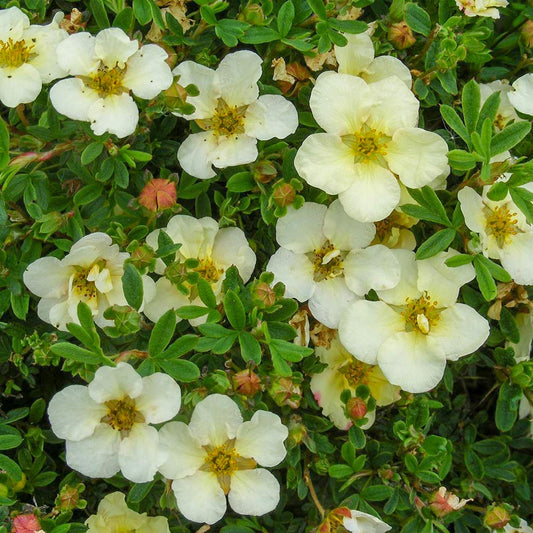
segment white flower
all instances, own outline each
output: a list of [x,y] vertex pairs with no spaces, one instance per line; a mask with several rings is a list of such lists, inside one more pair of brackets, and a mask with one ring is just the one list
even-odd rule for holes
[[507,0],[456,0],[456,4],[459,9],[463,11],[466,16],[472,17],[477,16],[490,17],[494,19],[500,18],[500,14],[497,8],[500,7],[505,7],[509,4]]
[[258,155],[257,140],[266,140],[276,137],[282,139],[293,133],[298,125],[297,112],[293,104],[280,95],[259,95],[258,81],[262,73],[261,68],[262,58],[250,51],[244,50],[229,54],[221,61],[216,71],[191,61],[186,61],[178,65],[173,71],[174,75],[179,75],[179,84],[184,87],[193,84],[199,89],[199,96],[187,97],[187,102],[195,106],[194,113],[183,116],[189,120],[194,120],[204,132],[191,134],[180,146],[178,152],[178,159],[183,169],[191,175],[201,179],[207,179],[216,175],[212,167],[222,168],[254,162]]
[[336,328],[346,306],[368,292],[372,288],[392,288],[399,280],[399,264],[390,250],[382,245],[368,247],[375,235],[376,227],[371,223],[362,223],[348,217],[340,203],[337,199],[329,206],[308,202],[299,209],[290,208],[286,216],[278,220],[276,228],[276,239],[281,246],[270,259],[266,269],[274,274],[274,280],[283,282],[286,287],[286,295],[302,302],[309,300],[309,307],[315,318],[330,328]]
[[257,411],[249,421],[244,422],[237,404],[227,396],[214,394],[197,403],[188,426],[181,422],[171,422],[160,429],[160,437],[169,450],[168,460],[158,469],[164,476],[173,480],[172,485],[180,512],[191,521],[212,524],[221,519],[226,511],[226,495],[232,510],[239,514],[259,516],[274,510],[279,501],[280,489],[278,481],[271,473],[257,465],[274,467],[284,459],[286,452],[283,442],[288,437],[288,430],[277,415],[263,410]]
[[[199,260],[199,264],[194,270],[204,279],[209,282],[216,296],[220,300],[222,283],[227,269],[234,264],[245,282],[250,278],[256,263],[256,256],[247,241],[244,233],[240,228],[232,227],[219,229],[217,221],[209,217],[199,219],[186,215],[175,215],[164,230],[174,243],[180,243],[181,247],[176,254],[174,267],[181,271],[183,261],[191,258]],[[157,321],[168,309],[177,309],[184,305],[203,305],[197,294],[186,295],[180,292],[169,278],[172,278],[172,266],[167,269],[162,261],[158,260],[155,271],[159,274],[167,274],[156,281],[156,295],[145,305],[144,312],[151,321]],[[158,249],[158,237],[160,230],[155,230],[148,235],[146,241],[154,249]],[[191,324],[197,325],[205,319],[191,320]]]
[[310,105],[314,118],[326,132],[313,134],[305,139],[295,158],[295,167],[301,177],[311,185],[323,190],[329,194],[337,194],[347,214],[354,219],[365,222],[383,220],[400,204],[401,184],[414,188],[430,184],[449,171],[446,142],[437,134],[417,128],[419,103],[414,95],[396,75],[368,84],[362,79],[351,75],[326,72],[319,76],[311,94]]
[[0,102],[9,107],[15,107],[22,103],[29,103],[34,101],[40,93],[43,84],[66,75],[66,71],[58,64],[55,51],[56,46],[68,36],[67,32],[59,28],[59,23],[64,15],[59,12],[48,26],[31,25],[27,16],[17,7],[14,6],[0,11]]
[[51,102],[57,111],[72,119],[90,122],[92,131],[98,135],[108,132],[122,138],[134,133],[138,121],[139,111],[129,91],[139,98],[152,99],[171,85],[173,77],[170,68],[166,63],[167,53],[159,46],[152,44],[145,45],[140,48],[137,40],[132,40],[119,28],[108,28],[99,32],[95,37],[85,32],[72,34],[57,47],[58,60],[61,67],[74,77],[55,83],[50,92]]
[[395,57],[383,55],[375,58],[374,46],[367,32],[358,34],[345,34],[344,36],[348,42],[344,47],[334,46],[335,54],[338,64],[338,72],[342,74],[348,74],[361,77],[368,83],[376,82],[390,76],[397,76],[410,90],[412,82],[412,77],[409,69],[405,64]]
[[93,380],[88,386],[74,385],[68,386],[53,397],[47,409],[53,432],[59,437],[66,440],[66,462],[72,468],[89,477],[110,477],[121,471],[125,478],[138,483],[152,481],[159,466],[166,460],[166,452],[160,443],[158,432],[151,424],[158,424],[173,418],[179,410],[181,403],[181,391],[177,383],[166,374],[158,373],[142,378],[129,364],[121,363],[114,367],[105,366],[98,369]]
[[424,392],[436,386],[442,378],[447,360],[454,361],[474,351],[481,346],[488,336],[490,331],[488,322],[469,306],[456,301],[460,286],[474,278],[474,270],[471,264],[453,268],[445,266],[445,260],[458,252],[451,250],[425,260],[415,261],[415,253],[405,250],[392,250],[402,265],[401,281],[393,289],[377,291],[379,301],[357,301],[349,306],[339,325],[340,341],[353,356],[369,364],[378,364],[389,382],[409,392]]
[[[486,195],[490,187],[485,185],[482,197],[472,188],[466,187],[459,191],[458,197],[466,224],[470,230],[479,234],[483,254],[487,257],[500,260],[502,265],[518,284],[533,284],[533,227],[529,224],[521,211],[512,200],[509,195],[501,201],[491,201]],[[533,184],[527,184],[523,187],[533,192]]]
[[[122,288],[122,277],[124,270],[124,261],[130,257],[128,253],[120,252],[118,247],[107,234],[97,232],[86,236],[75,243],[68,254],[60,260],[52,256],[38,259],[29,265],[23,275],[24,283],[32,293],[42,298],[37,309],[39,318],[59,329],[65,331],[67,322],[79,323],[77,315],[78,302],[84,302],[91,310],[96,324],[101,327],[113,325],[113,322],[104,318],[102,313],[109,307],[115,305],[127,305]],[[144,294],[145,301],[152,297],[154,290],[152,280],[147,276],[143,276]]]
[[348,532],[355,533],[385,533],[391,530],[390,526],[381,520],[372,515],[359,511],[351,510],[351,517],[344,517],[343,522],[344,527]]
[[497,130],[500,131],[505,128],[505,126],[511,122],[523,121],[519,117],[510,101],[509,96],[512,92],[512,88],[506,80],[497,80],[486,84],[479,84],[481,96],[481,106],[493,93],[498,92],[500,93],[500,102],[494,123]]
[[139,533],[170,533],[167,518],[161,516],[153,517],[148,517],[146,513],[141,514],[128,508],[126,503],[124,494],[119,492],[115,492],[105,496],[100,502],[98,506],[97,514],[91,516],[86,520],[85,524],[88,528],[87,533],[118,533],[122,532]]
[[533,73],[528,73],[517,79],[512,85],[513,91],[509,92],[508,98],[513,107],[520,112],[529,115],[533,115]]
[[533,530],[524,519],[520,519],[520,522],[518,528],[514,527],[509,524],[506,525],[503,529],[504,533],[533,533]]

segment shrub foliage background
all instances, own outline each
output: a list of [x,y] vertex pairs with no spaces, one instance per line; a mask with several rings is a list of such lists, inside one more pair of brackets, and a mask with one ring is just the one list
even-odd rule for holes
[[[398,56],[413,73],[413,89],[421,104],[421,126],[438,133],[449,143],[451,171],[446,192],[413,192],[417,205],[403,209],[422,221],[413,228],[418,244],[418,258],[429,257],[451,245],[464,254],[469,234],[455,199],[460,186],[492,184],[504,169],[490,157],[508,148],[521,159],[513,175],[530,177],[532,145],[529,120],[498,132],[483,126],[495,111],[479,104],[479,82],[521,77],[531,66],[533,6],[513,1],[497,19],[464,16],[452,1],[376,1],[328,2],[305,0],[238,2],[119,0],[0,2],[2,8],[18,4],[36,24],[47,23],[55,10],[82,12],[79,24],[92,33],[114,25],[144,42],[148,37],[167,49],[173,64],[189,59],[213,67],[233,49],[255,49],[263,59],[262,93],[284,94],[297,106],[300,124],[297,132],[284,140],[261,141],[256,163],[220,170],[212,180],[198,180],[182,172],[175,157],[179,144],[188,136],[190,123],[169,113],[188,106],[172,89],[152,101],[137,101],[141,111],[136,134],[121,140],[111,135],[94,136],[88,124],[66,119],[51,107],[46,87],[33,104],[0,109],[0,314],[0,510],[1,532],[9,531],[12,516],[37,508],[44,531],[57,533],[85,531],[84,521],[107,492],[123,490],[131,509],[168,516],[172,532],[196,531],[200,526],[182,518],[170,489],[160,477],[151,483],[133,484],[118,476],[108,480],[83,478],[65,466],[63,442],[51,433],[44,410],[53,394],[68,384],[91,379],[99,365],[127,359],[144,376],[161,369],[179,381],[185,398],[177,420],[187,421],[195,403],[209,393],[226,393],[239,403],[246,418],[259,408],[278,413],[290,430],[285,461],[273,471],[283,487],[277,510],[261,518],[243,517],[230,512],[214,529],[229,533],[310,531],[321,523],[324,512],[342,505],[381,516],[396,532],[413,533],[482,531],[486,513],[495,505],[509,504],[508,511],[526,519],[533,517],[531,493],[533,449],[529,419],[517,419],[522,394],[533,401],[532,366],[528,360],[517,364],[510,344],[519,342],[516,314],[530,308],[531,289],[505,297],[496,287],[511,278],[491,261],[472,254],[477,278],[461,290],[461,299],[485,316],[498,299],[504,304],[499,320],[491,320],[491,335],[482,349],[448,366],[441,384],[426,394],[403,393],[398,403],[378,409],[375,424],[364,432],[356,423],[349,431],[338,430],[322,414],[309,388],[309,376],[322,368],[313,350],[291,343],[297,332],[288,322],[298,309],[297,301],[284,298],[281,286],[264,298],[265,266],[276,249],[275,223],[289,205],[310,201],[326,203],[328,195],[307,185],[297,174],[292,161],[302,140],[318,129],[308,107],[314,73],[303,60],[345,43],[342,32],[359,33],[376,20],[373,37],[377,53]],[[210,289],[198,282],[198,291],[209,316],[208,323],[195,328],[167,312],[155,326],[137,312],[141,277],[156,258],[143,239],[177,213],[215,217],[221,225],[242,227],[258,259],[253,279],[245,286],[234,269],[227,274],[223,303],[217,306]],[[130,306],[114,308],[109,315],[116,326],[98,330],[80,307],[81,331],[60,332],[36,318],[36,300],[23,285],[22,274],[29,263],[50,253],[61,258],[83,234],[102,230],[132,255],[122,283]],[[177,182],[177,204],[154,212],[138,203],[141,191],[152,176]],[[428,505],[441,485],[470,502],[461,509],[440,518]],[[239,391],[234,375],[249,367],[258,375],[262,387],[248,396]],[[294,80],[276,83],[271,61],[282,56]],[[405,20],[412,45],[402,49],[394,29]],[[182,318],[195,317],[204,311],[192,306],[176,312]],[[358,21],[337,19],[354,8],[363,9]],[[525,196],[519,206],[532,222],[531,197]],[[188,21],[178,20],[181,8]]]

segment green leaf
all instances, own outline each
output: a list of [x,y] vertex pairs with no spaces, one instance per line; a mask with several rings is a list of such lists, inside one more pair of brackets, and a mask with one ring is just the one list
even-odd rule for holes
[[500,154],[514,147],[527,136],[531,129],[531,122],[527,121],[521,121],[510,124],[492,138],[491,147],[491,156]]
[[293,362],[301,361],[305,357],[314,352],[311,348],[299,346],[293,343],[280,339],[272,339],[269,344],[271,354],[275,354],[284,359]]
[[487,193],[488,198],[493,201],[500,201],[504,199],[507,195],[509,190],[508,184],[505,182],[495,182]]
[[15,481],[19,481],[22,480],[22,472],[20,468],[17,463],[8,457],[0,453],[0,469],[5,471],[8,476]]
[[145,25],[152,20],[152,9],[149,0],[133,0],[133,9],[135,17],[140,24],[144,26]]
[[[3,434],[2,435],[0,431],[0,450],[6,450],[15,448],[19,446],[23,441],[23,439],[18,432],[15,434]],[[8,427],[10,426],[5,426]]]
[[361,495],[365,500],[372,501],[383,501],[389,498],[392,494],[394,490],[393,488],[388,486],[382,485],[375,485],[373,486],[367,486],[362,490]]
[[102,194],[103,188],[101,184],[97,183],[93,183],[85,186],[77,192],[74,196],[74,204],[77,206],[83,206],[88,204],[100,198]]
[[491,275],[498,281],[506,282],[510,282],[512,278],[506,270],[489,259],[482,255],[477,256],[477,260],[485,266],[486,266]]
[[491,94],[484,103],[479,113],[479,114],[476,126],[476,131],[480,131],[483,123],[487,117],[493,124],[496,118],[501,99],[501,93],[498,91]]
[[327,19],[327,15],[325,6],[323,0],[306,0],[309,5],[309,6],[318,17],[320,20],[324,21]]
[[450,267],[456,267],[472,263],[474,256],[466,254],[458,254],[446,259],[445,264]]
[[9,131],[5,122],[5,121],[0,118],[0,170],[6,168],[9,163],[10,159],[9,154],[9,150],[10,138]]
[[130,263],[126,263],[124,267],[124,273],[122,277],[122,285],[125,298],[128,304],[136,310],[139,310],[143,302],[144,292],[142,278],[137,269]]
[[244,36],[240,39],[242,43],[249,44],[261,44],[274,41],[282,38],[281,37],[278,32],[272,29],[267,27],[257,26],[252,26],[245,32]]
[[478,283],[479,288],[482,294],[486,301],[490,301],[494,299],[497,295],[497,290],[496,285],[492,276],[488,268],[480,258],[482,256],[476,255],[473,262],[476,274],[476,278]]
[[68,342],[60,342],[51,346],[51,351],[55,354],[66,359],[87,364],[102,364],[102,358],[93,352]]
[[452,228],[446,228],[435,233],[419,247],[416,253],[416,258],[420,260],[431,257],[444,250],[451,244],[455,237],[456,230]]
[[104,145],[102,142],[93,142],[86,147],[83,151],[81,155],[81,162],[84,166],[94,161],[102,152]]
[[178,359],[176,360],[166,360],[158,361],[158,365],[168,374],[177,381],[184,382],[192,382],[197,380],[200,376],[200,369],[193,362],[185,360]]
[[481,97],[479,85],[472,78],[464,87],[462,93],[462,107],[466,129],[470,133],[476,131],[476,126],[478,121]]
[[454,169],[462,171],[467,170],[474,169],[477,163],[477,160],[474,155],[469,152],[462,150],[456,149],[448,152],[448,159],[450,164]]
[[258,341],[251,333],[244,331],[240,331],[238,339],[241,350],[241,354],[244,361],[247,362],[251,360],[258,365],[261,361],[261,357],[262,355],[260,343]]
[[472,449],[473,448],[468,447],[465,452],[464,457],[465,466],[474,478],[479,479],[483,479],[485,472],[483,464],[480,458]]
[[114,19],[113,23],[113,27],[117,27],[123,29],[127,33],[131,33],[134,23],[134,13],[132,7],[126,7],[118,13]]
[[216,297],[212,289],[211,284],[204,279],[203,278],[199,278],[196,286],[198,291],[199,296],[201,300],[207,307],[212,309],[216,308],[217,303],[216,301]]
[[429,35],[431,28],[431,20],[428,13],[423,9],[416,4],[411,2],[406,4],[405,13],[405,20],[410,28],[414,31],[423,35],[426,37]]
[[153,329],[149,340],[148,351],[151,357],[157,357],[164,351],[173,337],[176,326],[176,314],[174,309],[170,309],[161,316],[155,325]]
[[205,315],[209,312],[209,308],[198,306],[190,305],[180,307],[176,310],[176,314],[181,318],[186,319],[191,319],[198,318]]
[[139,503],[146,498],[146,497],[150,492],[152,488],[156,481],[141,483],[134,483],[129,492],[127,496],[127,501],[130,503]]
[[470,135],[465,126],[463,122],[455,110],[451,107],[447,105],[440,105],[440,111],[442,116],[444,120],[452,130],[456,133],[469,145],[470,141]]
[[161,353],[159,354],[159,358],[164,359],[171,359],[178,358],[189,352],[193,350],[199,341],[199,337],[191,334],[187,334],[180,337]]
[[288,0],[283,3],[279,9],[277,17],[277,25],[279,34],[284,37],[288,34],[292,26],[295,14],[294,3],[293,5],[292,0]]
[[109,28],[110,24],[104,4],[103,0],[89,0],[90,11],[92,14],[99,29]]
[[348,477],[353,474],[353,470],[350,466],[343,464],[334,464],[329,467],[328,472],[329,476],[335,479],[340,479]]
[[223,41],[226,46],[231,47],[237,46],[240,39],[244,36],[245,32],[250,26],[249,24],[238,20],[228,19],[221,19],[215,27],[215,34]]
[[356,20],[341,20],[334,18],[329,18],[328,21],[328,25],[332,28],[340,32],[344,33],[357,34],[365,32],[368,28],[368,24],[362,21]]
[[525,189],[521,188],[510,188],[509,191],[512,199],[516,205],[523,213],[526,217],[529,223],[533,225],[533,206],[531,202],[528,198],[529,191]]
[[452,226],[445,209],[440,200],[433,189],[428,186],[425,186],[420,189],[408,189],[409,193],[413,199],[436,215],[441,224],[448,226]]
[[227,189],[232,192],[237,192],[237,193],[250,191],[256,187],[256,183],[251,173],[249,172],[241,172],[231,176],[226,185]]
[[522,395],[522,390],[518,385],[513,384],[508,380],[501,385],[496,406],[495,421],[498,429],[503,432],[511,430],[516,420],[518,413],[518,408]]
[[246,326],[246,314],[242,303],[238,295],[232,290],[228,290],[224,298],[224,307],[227,318],[234,329],[241,332]]
[[520,340],[520,332],[517,325],[514,317],[510,311],[504,306],[501,309],[499,325],[504,337],[516,345]]
[[210,25],[216,25],[218,21],[217,21],[216,17],[215,12],[210,6],[206,5],[201,5],[200,10],[201,18]]

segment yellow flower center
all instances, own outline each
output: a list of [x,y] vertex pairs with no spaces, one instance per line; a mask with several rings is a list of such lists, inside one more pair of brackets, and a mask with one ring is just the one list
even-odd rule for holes
[[384,157],[387,153],[387,146],[391,138],[382,133],[364,124],[358,132],[342,136],[342,140],[352,151],[354,155],[354,163],[366,163],[373,162],[382,165],[386,165]]
[[135,423],[144,422],[144,416],[138,410],[137,412],[135,401],[128,396],[126,396],[119,400],[110,400],[104,403],[108,409],[107,415],[103,417],[102,421],[110,425],[114,429],[121,431],[129,431]]
[[490,234],[494,235],[499,247],[503,247],[507,243],[508,243],[512,236],[518,233],[517,225],[518,221],[516,217],[517,213],[511,213],[506,205],[496,207],[487,214],[486,222],[487,232]]
[[97,289],[93,280],[89,281],[88,278],[91,268],[78,268],[72,279],[72,293],[76,295],[79,298],[87,303],[97,299]]
[[215,113],[210,119],[200,119],[196,120],[197,124],[205,131],[212,131],[215,136],[232,136],[245,133],[244,122],[244,117],[248,106],[230,106],[221,98],[219,97]]
[[14,41],[10,37],[7,42],[0,40],[0,67],[7,68],[16,68],[28,62],[34,45],[27,45],[24,40]]
[[212,258],[208,257],[207,258],[199,259],[199,265],[193,270],[198,273],[202,278],[209,282],[215,282],[219,280],[224,271],[223,269],[217,267]]
[[98,92],[99,96],[102,97],[113,95],[117,95],[125,92],[129,92],[128,88],[123,87],[122,84],[126,69],[122,69],[117,66],[110,68],[103,66],[92,76],[88,77],[81,77],[87,86]]
[[333,246],[328,240],[321,248],[313,250],[311,257],[314,269],[314,280],[318,282],[327,279],[331,279],[343,274],[343,265],[342,261],[345,254]]
[[404,317],[406,325],[406,331],[418,331],[426,336],[439,320],[440,311],[438,310],[436,301],[432,301],[426,291],[419,299],[413,299],[407,298],[404,310],[401,314]]
[[355,360],[339,368],[339,372],[343,374],[350,387],[351,388],[356,389],[358,385],[364,384],[368,384],[369,374],[373,367],[372,366],[359,361],[355,361]]

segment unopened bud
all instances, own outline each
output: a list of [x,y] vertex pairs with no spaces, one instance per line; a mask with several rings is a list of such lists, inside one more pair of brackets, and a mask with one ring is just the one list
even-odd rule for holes
[[275,166],[269,161],[261,161],[256,164],[253,169],[254,178],[261,183],[268,183],[277,177],[277,170]]
[[365,417],[368,409],[365,401],[361,398],[353,397],[348,400],[347,405],[347,412],[350,419],[355,420],[359,420]]
[[522,25],[521,32],[521,38],[524,44],[528,48],[533,48],[533,20],[528,20]]
[[13,521],[11,533],[38,533],[42,531],[38,518],[33,514],[22,514],[15,517]]
[[276,296],[275,292],[272,287],[268,284],[264,282],[260,282],[255,288],[254,293],[255,299],[261,302],[265,307],[269,307],[275,304],[276,300]]
[[294,376],[292,377],[277,377],[273,378],[271,385],[269,389],[269,394],[277,405],[280,406],[286,405],[294,409],[299,407],[302,397],[302,392],[300,384]]
[[403,22],[394,23],[389,27],[388,38],[395,48],[401,50],[405,49],[415,44],[416,40],[413,34],[411,29],[404,20]]
[[237,373],[233,377],[233,383],[235,388],[238,393],[248,396],[254,396],[261,388],[261,381],[258,375],[249,369],[245,369]]
[[259,4],[252,3],[245,7],[241,13],[239,14],[238,19],[246,22],[253,25],[261,25],[265,19],[264,14],[262,8]]
[[177,200],[176,184],[167,179],[152,179],[144,187],[139,197],[139,203],[152,211],[157,211],[169,208],[175,205]]
[[80,502],[80,494],[84,491],[85,487],[83,484],[80,483],[75,486],[68,485],[68,484],[62,487],[55,501],[56,509],[60,511],[66,511],[73,510],[77,508],[84,508],[86,503],[82,499]]
[[505,527],[509,522],[511,518],[511,509],[508,509],[506,505],[496,505],[498,506],[493,506],[488,509],[485,515],[484,522],[485,525],[490,528],[497,529]]
[[286,182],[282,182],[276,185],[272,194],[272,198],[277,205],[281,207],[286,207],[292,204],[296,197],[296,191],[292,185]]

